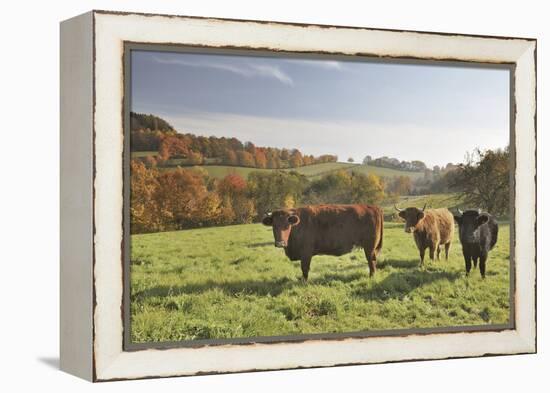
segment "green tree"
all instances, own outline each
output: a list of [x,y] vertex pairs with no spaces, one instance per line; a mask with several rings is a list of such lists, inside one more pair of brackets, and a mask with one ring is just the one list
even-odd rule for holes
[[297,206],[301,202],[303,192],[308,182],[306,177],[293,171],[289,172],[277,171],[265,173],[256,171],[249,174],[248,179],[249,196],[254,202],[258,217],[262,217],[267,212],[280,208]]
[[374,174],[367,174],[352,172],[351,179],[351,203],[360,203],[379,204],[385,198],[384,188],[384,184],[380,177],[379,177]]

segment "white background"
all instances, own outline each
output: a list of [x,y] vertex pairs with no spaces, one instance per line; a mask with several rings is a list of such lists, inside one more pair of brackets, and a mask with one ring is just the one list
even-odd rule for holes
[[[545,158],[547,139],[544,132],[545,106],[544,95],[548,90],[548,80],[544,72],[550,65],[550,57],[546,49],[550,44],[548,14],[542,1],[395,1],[333,1],[328,3],[288,1],[161,1],[18,1],[4,3],[1,11],[0,104],[0,361],[0,390],[5,392],[32,389],[87,391],[115,391],[150,392],[152,388],[167,391],[238,392],[343,391],[417,391],[426,392],[516,391],[547,391],[549,386],[550,344],[545,333],[548,329],[548,292],[545,288],[547,270],[544,265],[549,248],[543,241],[548,238],[547,212],[543,201],[549,198],[547,172],[549,159]],[[58,371],[59,199],[59,77],[59,22],[91,9],[100,9],[312,23],[493,35],[534,37],[538,39],[538,175],[539,194],[538,215],[538,333],[539,355],[529,355],[302,370],[91,384]]]

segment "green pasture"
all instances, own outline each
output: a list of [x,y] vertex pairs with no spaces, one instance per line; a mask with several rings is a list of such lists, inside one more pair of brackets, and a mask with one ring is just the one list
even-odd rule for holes
[[[296,168],[278,169],[285,171],[295,171],[311,179],[314,179],[335,171],[341,170],[354,171],[366,174],[374,174],[381,177],[386,177],[407,176],[414,180],[424,175],[420,172],[412,172],[359,164],[335,162],[333,163],[326,163],[314,164]],[[276,169],[263,169],[247,167],[209,164],[197,166],[205,169],[211,178],[222,178],[229,174],[235,173],[245,178],[252,172],[257,171],[267,173]],[[186,159],[169,159],[163,166],[159,166],[160,169],[168,170],[179,167],[189,167],[186,163]],[[140,155],[131,156],[134,158],[147,156],[153,154],[145,154],[149,152],[139,152]]]
[[384,232],[384,243],[376,275],[370,279],[363,251],[359,249],[341,257],[315,256],[312,261],[309,283],[302,283],[299,262],[289,262],[282,250],[274,247],[271,228],[254,224],[137,235],[131,237],[131,337],[134,342],[154,342],[205,339],[365,331],[370,330],[494,324],[507,323],[509,315],[509,225],[501,224],[498,245],[491,251],[487,266],[487,278],[482,280],[477,269],[466,278],[460,244],[456,238],[448,261],[428,261],[424,268],[418,267],[418,254],[411,235],[404,233],[402,224],[386,222]]

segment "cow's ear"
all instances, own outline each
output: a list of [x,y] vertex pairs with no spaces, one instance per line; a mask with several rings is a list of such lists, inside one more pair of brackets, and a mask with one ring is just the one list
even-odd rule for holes
[[406,218],[405,215],[405,211],[402,211],[398,213],[398,216],[404,219]]
[[296,215],[292,215],[288,217],[288,221],[290,225],[296,225],[300,222],[300,218]]
[[262,221],[262,224],[268,226],[272,226],[273,224],[273,217],[271,216],[265,216]]
[[453,216],[455,221],[459,224],[460,224],[462,220],[462,216],[459,216],[455,215]]
[[425,215],[423,211],[419,211],[418,214],[418,220],[419,220],[423,218],[424,218]]
[[489,217],[487,215],[483,214],[479,216],[478,216],[476,220],[477,224],[480,225],[484,224],[485,223],[489,220]]

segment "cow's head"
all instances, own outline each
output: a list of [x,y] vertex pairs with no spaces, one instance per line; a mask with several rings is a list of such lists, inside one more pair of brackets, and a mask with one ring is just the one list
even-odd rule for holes
[[462,211],[458,208],[458,214],[454,215],[454,219],[459,226],[459,237],[462,243],[475,243],[479,241],[479,227],[484,224],[489,220],[489,216],[485,213],[481,213],[481,210],[470,210]]
[[278,210],[266,215],[262,221],[263,224],[267,226],[272,226],[276,247],[288,247],[288,241],[292,228],[300,223],[300,219],[293,210]]
[[398,216],[405,220],[405,232],[409,233],[413,233],[415,231],[418,224],[424,217],[425,215],[424,211],[426,207],[426,205],[421,209],[414,207],[410,207],[405,209],[401,209],[396,206],[395,205],[395,209],[399,212]]

